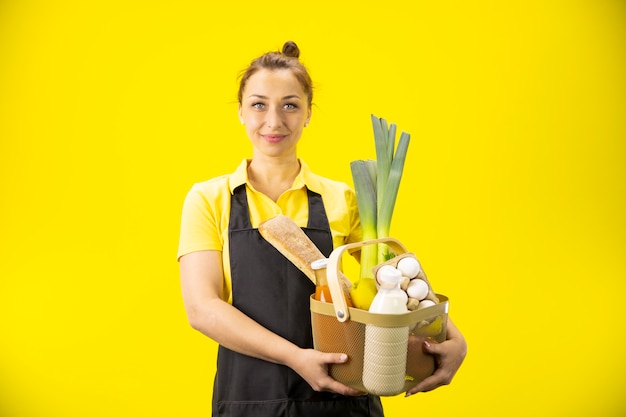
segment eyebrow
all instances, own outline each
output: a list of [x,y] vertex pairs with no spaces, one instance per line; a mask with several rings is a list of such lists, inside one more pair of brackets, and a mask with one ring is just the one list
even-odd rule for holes
[[[301,100],[301,97],[297,95],[293,94],[294,95],[289,95],[282,97],[282,100],[286,100],[295,99]],[[247,98],[253,98],[268,99],[268,97],[263,95],[256,94],[252,94]]]

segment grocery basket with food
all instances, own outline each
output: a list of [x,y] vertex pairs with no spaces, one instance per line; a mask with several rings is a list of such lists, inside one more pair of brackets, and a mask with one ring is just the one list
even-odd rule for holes
[[[349,358],[347,363],[330,365],[329,374],[338,381],[359,390],[381,396],[391,396],[407,391],[432,374],[436,370],[435,357],[423,351],[422,346],[425,340],[445,342],[449,302],[446,296],[435,293],[417,257],[398,240],[389,236],[391,219],[400,183],[410,137],[409,133],[403,132],[395,149],[396,126],[372,114],[377,160],[355,160],[351,164],[361,223],[363,241],[348,244],[335,248],[327,259],[310,241],[301,229],[285,216],[279,215],[258,225],[260,233],[309,277],[318,289],[311,297],[310,303],[312,332],[315,349],[325,352],[345,352]],[[360,250],[360,275],[352,280],[343,273],[342,258],[344,253]]]

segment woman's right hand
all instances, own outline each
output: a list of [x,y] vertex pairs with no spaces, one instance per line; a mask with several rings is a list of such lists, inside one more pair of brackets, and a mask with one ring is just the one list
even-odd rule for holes
[[329,374],[329,365],[345,363],[348,359],[348,355],[341,353],[326,353],[311,349],[299,349],[299,352],[289,361],[288,365],[304,379],[315,391],[328,391],[349,396],[355,396],[364,395],[365,393],[345,385],[332,378]]
[[338,382],[329,376],[329,365],[343,363],[349,360],[345,354],[337,353],[326,353],[311,349],[304,349],[262,327],[230,304],[221,299],[223,292],[223,275],[221,253],[217,251],[202,251],[188,254],[180,258],[182,288],[185,305],[190,323],[194,328],[226,347],[237,352],[264,360],[289,366],[311,385],[315,391],[329,391],[345,395],[362,395],[363,393]]

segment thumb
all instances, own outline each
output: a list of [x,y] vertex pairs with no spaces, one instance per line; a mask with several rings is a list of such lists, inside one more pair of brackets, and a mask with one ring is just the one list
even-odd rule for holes
[[330,363],[340,364],[345,363],[348,361],[348,355],[344,353],[328,353],[327,356],[327,362]]
[[428,339],[425,339],[422,345],[424,352],[433,355],[440,353],[440,347],[438,343],[432,340]]

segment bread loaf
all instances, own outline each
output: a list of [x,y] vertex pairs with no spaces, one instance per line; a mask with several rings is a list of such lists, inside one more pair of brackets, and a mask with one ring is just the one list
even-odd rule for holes
[[315,284],[316,280],[314,271],[311,267],[312,262],[325,257],[300,227],[288,217],[283,215],[278,215],[259,224],[258,229],[263,238],[264,238],[308,277]]
[[[316,285],[316,280],[314,271],[311,266],[312,262],[325,257],[317,247],[297,224],[287,216],[280,214],[259,224],[258,229],[263,238],[265,239],[307,276]],[[348,294],[352,283],[344,277],[340,277],[340,284],[345,293]]]

